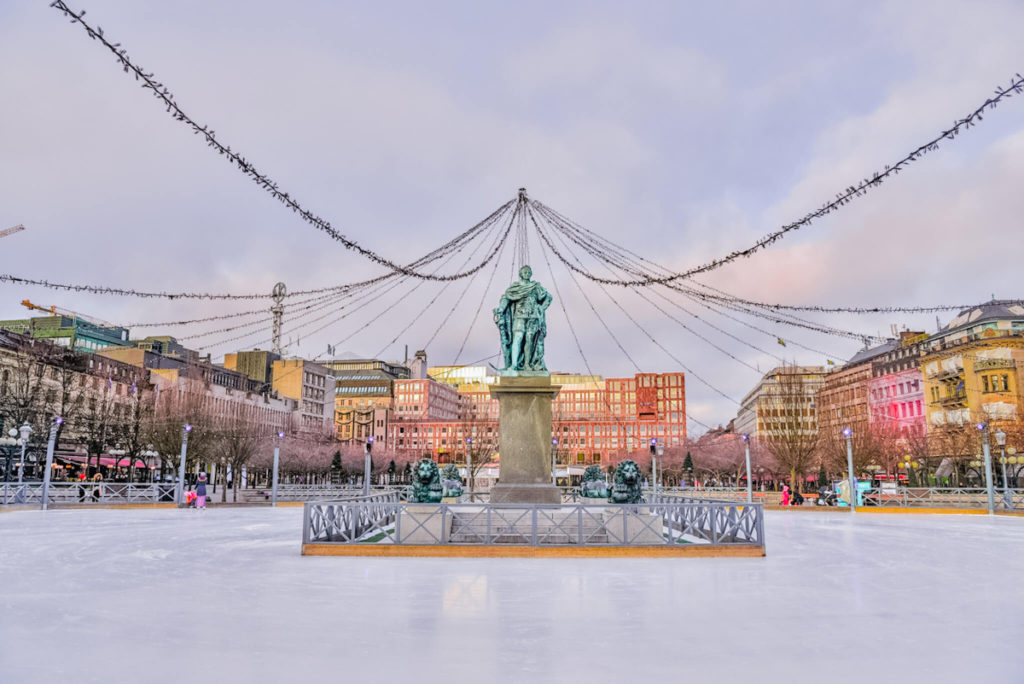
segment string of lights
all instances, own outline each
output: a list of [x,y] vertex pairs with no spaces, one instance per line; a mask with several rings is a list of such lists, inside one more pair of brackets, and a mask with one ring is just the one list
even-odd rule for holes
[[[650,299],[641,288],[631,286],[627,288],[649,303],[661,313],[678,324],[685,330],[707,344],[735,361],[756,372],[761,372],[757,368],[741,359],[690,327]],[[665,297],[653,288],[651,291],[662,297],[666,301],[701,322],[715,330],[757,351],[782,360],[774,355],[702,319],[675,302]],[[569,247],[564,241],[573,239],[567,233],[569,229],[559,223],[546,220],[546,224],[552,228],[565,249],[569,253]],[[604,266],[611,274],[616,275],[611,265],[605,262]],[[578,258],[574,254],[574,259],[582,266]]]
[[[684,371],[716,393],[734,403],[740,405],[738,401],[725,393],[686,365],[663,345],[619,303],[603,285],[597,285],[620,311],[657,346],[678,364]],[[637,372],[641,372],[640,368],[625,350],[598,312],[573,274],[569,271],[570,278],[611,337],[636,368]],[[544,245],[553,250],[552,242],[531,212],[534,228]],[[746,364],[730,354],[733,359]]]
[[145,71],[128,56],[126,48],[107,39],[101,27],[94,27],[84,20],[86,11],[75,12],[62,0],[55,0],[50,6],[64,14],[72,23],[80,26],[91,39],[99,41],[113,55],[125,73],[130,75],[164,105],[168,114],[175,120],[182,123],[203,139],[209,147],[213,149],[273,198],[299,216],[304,222],[321,231],[350,250],[389,270],[422,280],[445,281],[460,280],[480,270],[481,264],[462,272],[444,275],[430,274],[394,262],[348,238],[333,227],[330,222],[304,207],[268,175],[258,170],[253,163],[220,141],[212,128],[198,123],[180,107],[176,99],[166,86],[155,79],[154,73]]
[[[306,336],[315,334],[329,327],[355,313],[365,308],[404,283],[409,281],[411,277],[392,273],[388,279],[393,279],[392,283],[382,282],[340,310],[349,309],[346,313],[311,331],[306,332]],[[285,334],[295,334],[306,329],[310,326],[338,312],[332,310],[310,321],[286,331]],[[487,225],[487,231],[480,234],[485,236],[485,240],[480,242],[467,259],[467,263],[478,250],[481,245],[485,244],[486,236],[494,226],[501,225],[494,215]],[[449,253],[437,268],[442,268],[446,265],[467,247],[469,242],[458,249]],[[388,311],[416,290],[418,284],[408,293],[394,303],[385,311]],[[208,346],[215,347],[240,338],[228,338]],[[508,232],[506,229],[501,239],[502,244],[507,238]],[[348,308],[360,301],[363,302],[354,308]],[[264,344],[271,340],[267,340],[258,344]],[[496,254],[495,249],[491,252]]]
[[[579,271],[580,275],[604,284],[624,286],[628,285],[647,286],[652,284],[673,282],[711,271],[744,257],[748,257],[774,243],[790,233],[810,225],[816,219],[832,213],[856,199],[863,196],[922,157],[939,149],[940,142],[953,139],[982,120],[985,112],[996,108],[1000,102],[1024,91],[1024,77],[1016,73],[1007,86],[995,88],[994,94],[961,119],[956,120],[953,125],[890,164],[886,164],[883,171],[878,171],[837,193],[835,197],[801,218],[783,226],[761,238],[751,245],[687,270],[663,276],[646,275],[632,280],[602,278],[586,271]],[[535,206],[540,203],[536,200],[530,200]]]

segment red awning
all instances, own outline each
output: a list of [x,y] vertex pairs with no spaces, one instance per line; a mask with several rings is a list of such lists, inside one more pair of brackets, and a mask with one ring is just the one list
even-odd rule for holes
[[[106,467],[116,467],[114,466],[126,467],[130,467],[130,458],[126,456],[117,457],[105,456],[100,456],[99,461],[100,465]],[[88,457],[81,455],[57,455],[59,459],[75,463],[85,464]],[[136,459],[134,467],[139,468],[143,468],[147,467],[143,461]],[[96,464],[96,457],[91,457],[90,464]]]

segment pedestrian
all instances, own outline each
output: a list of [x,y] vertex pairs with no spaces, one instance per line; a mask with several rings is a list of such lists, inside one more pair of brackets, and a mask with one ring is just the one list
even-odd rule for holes
[[800,491],[796,490],[792,493],[792,506],[802,506],[804,503],[804,498]]
[[206,487],[207,478],[205,473],[201,473],[199,476],[195,491],[196,495],[196,500],[195,504],[197,509],[205,510],[206,504],[206,498],[207,494]]
[[790,506],[790,493],[788,484],[784,484],[782,488],[782,493],[781,506]]
[[98,502],[102,496],[102,485],[103,477],[101,473],[96,473],[92,479],[93,483],[92,498],[94,502]]

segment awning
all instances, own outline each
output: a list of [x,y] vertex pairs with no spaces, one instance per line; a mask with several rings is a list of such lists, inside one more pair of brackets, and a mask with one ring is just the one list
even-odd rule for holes
[[[130,458],[125,456],[116,458],[107,456],[100,456],[99,461],[99,465],[106,467],[130,467]],[[61,460],[82,464],[84,465],[89,457],[81,455],[68,455],[58,454],[56,457]],[[133,467],[140,468],[144,468],[148,466],[141,460],[136,459]],[[90,464],[96,464],[96,457],[91,457]]]

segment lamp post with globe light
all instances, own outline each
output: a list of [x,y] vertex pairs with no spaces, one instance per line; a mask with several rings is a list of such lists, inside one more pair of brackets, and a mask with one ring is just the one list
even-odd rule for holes
[[990,515],[994,515],[995,507],[993,477],[989,433],[989,427],[987,423],[979,423],[975,426],[982,434],[982,442],[986,485],[988,509]]
[[280,445],[285,436],[284,431],[278,431],[277,436],[277,441],[274,448],[272,482],[272,488],[271,503],[273,507],[276,507],[278,490],[279,476]]
[[746,476],[747,480],[747,502],[752,504],[752,491],[751,472],[750,449],[749,445],[750,435],[748,434],[743,434],[742,437],[744,443],[745,453]]
[[995,433],[996,441],[1001,450],[1000,459],[1002,473],[1003,491],[1004,506],[1008,509],[1013,509],[1012,496],[1009,492],[1006,463],[1007,465],[1006,448],[1006,443],[1007,435],[1002,429],[998,429]]
[[175,500],[177,505],[181,505],[183,501],[183,497],[185,473],[185,468],[187,453],[187,447],[189,435],[193,428],[190,424],[183,425],[182,442]]
[[33,430],[26,420],[22,426],[18,429],[21,437],[21,458],[19,464],[18,477],[19,493],[23,478],[23,472],[26,455],[26,447]]
[[51,426],[47,448],[45,467],[42,492],[42,510],[46,510],[48,506],[48,492],[50,483],[56,437],[58,430],[64,419],[58,416],[53,419]]
[[364,447],[364,468],[363,491],[364,496],[369,496],[370,492],[370,483],[372,464],[371,458],[374,439],[373,434],[367,437]]
[[856,483],[853,468],[852,443],[852,429],[848,427],[843,429],[842,433],[846,441],[846,446],[848,470],[849,496],[849,504],[852,512],[856,512],[856,506],[857,496]]
[[473,441],[472,437],[466,437],[465,441],[466,447],[467,486],[469,493],[469,501],[472,502],[473,492],[473,482],[472,459],[472,445]]

